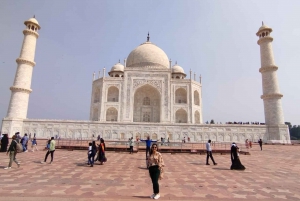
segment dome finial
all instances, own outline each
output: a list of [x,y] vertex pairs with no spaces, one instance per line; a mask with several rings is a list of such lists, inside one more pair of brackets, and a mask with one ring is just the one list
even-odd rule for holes
[[32,17],[35,18],[35,15]]
[[177,65],[177,61],[175,61],[175,65]]
[[150,36],[149,37],[149,32],[148,30],[147,42],[149,42]]
[[119,58],[119,62],[120,64],[120,60]]
[[262,25],[263,27],[264,23],[262,20]]

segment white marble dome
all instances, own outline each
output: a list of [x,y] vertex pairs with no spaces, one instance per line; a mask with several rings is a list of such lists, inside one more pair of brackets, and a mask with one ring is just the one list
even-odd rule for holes
[[146,67],[165,68],[169,68],[169,61],[168,57],[165,52],[154,44],[150,42],[145,42],[133,50],[129,55],[127,59],[126,66],[127,67]]
[[35,19],[37,18],[31,18],[24,22],[25,26],[26,25],[29,23],[33,23],[33,24],[37,25],[38,29],[40,29],[40,26],[37,20]]
[[183,73],[184,75],[184,69],[180,66],[176,64],[172,67],[172,73]]
[[124,66],[120,63],[115,64],[111,69],[111,72],[116,71],[122,71],[123,73],[124,69]]

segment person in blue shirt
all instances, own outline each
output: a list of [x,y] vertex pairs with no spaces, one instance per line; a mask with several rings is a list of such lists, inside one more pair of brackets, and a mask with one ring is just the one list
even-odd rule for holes
[[150,155],[150,149],[152,141],[153,142],[157,142],[157,140],[151,140],[149,136],[148,135],[147,140],[141,140],[141,141],[146,143],[146,160],[149,152]]

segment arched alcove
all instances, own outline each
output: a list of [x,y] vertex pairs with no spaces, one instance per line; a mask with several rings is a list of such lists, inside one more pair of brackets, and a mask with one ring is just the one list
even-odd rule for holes
[[137,89],[134,95],[134,99],[133,118],[133,122],[160,122],[160,100],[161,100],[159,91],[155,88],[152,86],[147,84]]
[[194,117],[195,121],[195,124],[200,124],[200,115],[199,111],[195,111]]
[[93,111],[93,116],[92,120],[94,121],[98,121],[99,120],[98,117],[98,110],[96,107]]
[[119,89],[117,87],[113,86],[112,86],[110,87],[109,88],[107,94],[107,102],[118,102],[119,100]]
[[175,103],[178,103],[183,104],[187,103],[187,93],[185,89],[181,88],[180,88],[176,90],[175,93]]
[[196,89],[194,92],[194,104],[200,106],[200,98],[199,93]]
[[106,121],[117,121],[118,119],[118,112],[116,108],[112,107],[111,107],[107,109],[106,114]]
[[180,109],[176,111],[175,118],[175,122],[178,123],[187,123],[187,113],[184,109]]

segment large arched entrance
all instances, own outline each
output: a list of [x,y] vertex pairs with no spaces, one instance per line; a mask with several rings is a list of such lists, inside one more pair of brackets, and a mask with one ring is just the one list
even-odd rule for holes
[[160,94],[157,89],[149,85],[145,85],[137,89],[134,95],[133,118],[133,122],[160,122]]

